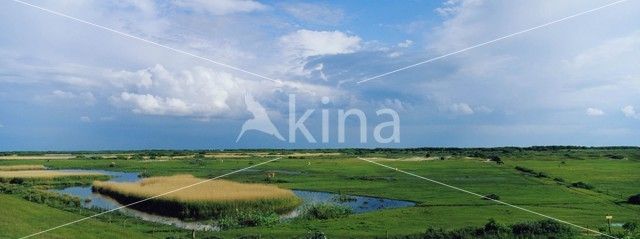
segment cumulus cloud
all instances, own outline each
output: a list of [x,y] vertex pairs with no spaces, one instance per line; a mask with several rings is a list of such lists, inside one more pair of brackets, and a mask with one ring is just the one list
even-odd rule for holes
[[222,15],[236,13],[244,13],[256,11],[263,10],[268,7],[256,1],[250,0],[217,0],[213,1],[203,0],[174,0],[173,3],[179,6],[190,9],[194,11],[202,11],[210,13],[216,15]]
[[[226,72],[204,67],[194,67],[190,69],[176,72],[168,70],[162,65],[152,67],[133,72],[124,71],[114,75],[112,81],[118,82],[116,92],[110,99],[114,105],[130,109],[133,113],[151,115],[184,116],[195,118],[206,121],[212,118],[235,118],[245,114],[245,106],[242,100],[245,94],[249,93],[266,105],[278,108],[277,104],[286,109],[286,100],[279,95],[297,94],[306,96],[299,100],[298,104],[304,106],[312,103],[324,95],[339,100],[344,93],[331,87],[314,85],[301,82],[285,82],[278,84],[268,81],[247,80]],[[144,85],[139,82],[146,82]]]
[[603,110],[596,108],[592,108],[590,107],[586,109],[586,114],[589,116],[601,116],[605,114]]
[[621,110],[626,117],[637,119],[640,119],[640,114],[635,110],[634,106],[629,105],[624,107]]
[[351,35],[338,31],[315,31],[303,29],[284,36],[280,38],[281,43],[288,52],[297,56],[305,57],[321,55],[331,55],[348,53],[352,53],[361,48],[361,38],[357,36]]
[[169,72],[162,64],[135,72],[123,72],[119,75],[125,78],[121,82],[128,82],[131,87],[125,87],[121,93],[111,97],[112,102],[118,105],[131,108],[133,112],[141,114],[206,117],[217,116],[230,112],[231,108],[228,102],[230,96],[243,91],[239,83],[244,81],[228,73],[215,71],[202,67],[197,67],[177,73]]

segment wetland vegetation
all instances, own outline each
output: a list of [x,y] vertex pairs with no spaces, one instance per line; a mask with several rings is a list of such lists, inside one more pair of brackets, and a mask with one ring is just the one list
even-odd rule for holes
[[[236,238],[240,237],[285,238],[309,238],[320,235],[330,238],[497,238],[578,238],[599,238],[597,234],[555,223],[535,215],[498,204],[485,198],[497,199],[608,234],[609,225],[605,217],[612,216],[611,234],[617,237],[638,238],[637,224],[640,219],[640,205],[634,204],[640,191],[640,149],[633,147],[616,147],[596,148],[564,147],[501,148],[440,148],[310,150],[154,151],[56,152],[38,153],[6,152],[0,162],[0,166],[43,165],[50,171],[66,170],[107,170],[145,174],[145,179],[170,178],[183,174],[193,175],[192,180],[211,178],[277,157],[282,159],[224,178],[227,183],[267,186],[301,195],[307,201],[322,195],[324,202],[333,202],[297,212],[299,216],[283,218],[273,206],[268,210],[243,210],[255,204],[236,205],[237,213],[210,215],[221,231],[195,231],[196,238]],[[102,209],[85,208],[83,200],[50,190],[53,186],[48,181],[58,181],[91,187],[92,181],[56,177],[40,182],[0,182],[0,203],[7,205],[6,213],[0,214],[0,238],[15,238],[94,214]],[[192,238],[193,230],[146,221],[122,212],[98,216],[68,228],[48,232],[42,238],[92,238],[93,233],[121,238],[125,232],[128,238]],[[369,159],[484,195],[477,197],[459,192],[356,159],[358,157]],[[377,202],[391,199],[404,200],[414,206],[392,207]],[[109,176],[104,175],[95,185],[115,185],[112,180],[104,182]],[[350,213],[340,208],[335,204],[352,205]],[[308,193],[314,191],[331,193],[326,195]],[[133,189],[141,197],[149,195]],[[41,217],[50,219],[31,223]]]

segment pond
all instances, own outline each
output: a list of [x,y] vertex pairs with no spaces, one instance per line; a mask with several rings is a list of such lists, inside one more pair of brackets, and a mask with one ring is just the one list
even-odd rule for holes
[[[329,202],[350,207],[354,213],[364,213],[384,209],[407,207],[415,206],[414,202],[381,198],[350,195],[341,195],[334,193],[293,189],[294,194],[303,200],[302,204],[291,212],[285,215],[282,215],[282,219],[288,219],[297,217],[308,204]],[[61,189],[54,189],[53,191],[81,198],[82,206],[88,208],[95,208],[105,210],[109,210],[121,207],[121,204],[107,196],[92,191],[90,186],[74,186]],[[125,214],[137,217],[143,220],[159,223],[171,225],[184,229],[205,231],[218,230],[213,221],[184,221],[177,218],[156,215],[128,208],[122,208],[119,211]],[[111,177],[109,181],[118,182],[136,182],[140,180],[139,173],[122,172],[99,170],[58,170],[69,172],[90,172],[106,174]]]

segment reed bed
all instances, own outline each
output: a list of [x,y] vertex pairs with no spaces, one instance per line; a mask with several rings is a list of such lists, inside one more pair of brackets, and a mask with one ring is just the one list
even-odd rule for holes
[[[213,180],[133,205],[131,207],[147,212],[167,216],[191,219],[212,219],[235,215],[245,212],[255,212],[266,213],[270,212],[281,213],[289,212],[302,202],[291,190],[283,189],[271,185],[238,183],[226,180]],[[102,182],[96,181],[92,187],[94,191],[107,195],[124,204],[131,203],[204,181],[189,175],[178,175],[174,176],[145,178],[135,183]]]
[[59,186],[66,185],[85,185],[97,180],[105,180],[109,178],[109,176],[101,173],[83,172],[51,171],[53,170],[22,170],[20,171],[0,171],[0,183],[22,184]]
[[0,171],[0,178],[50,178],[63,177],[84,176],[101,176],[105,174],[89,172],[75,172],[44,170],[20,170],[18,171]]
[[32,170],[44,170],[47,168],[43,165],[11,165],[7,166],[0,166],[0,171],[13,171]]

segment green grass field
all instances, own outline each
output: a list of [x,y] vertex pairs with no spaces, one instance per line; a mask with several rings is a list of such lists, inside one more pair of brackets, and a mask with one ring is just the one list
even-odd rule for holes
[[[484,225],[491,217],[504,224],[545,219],[540,216],[502,205],[360,160],[355,157],[373,157],[394,159],[378,162],[483,195],[496,194],[503,201],[582,226],[597,230],[606,228],[605,216],[612,215],[614,223],[640,221],[640,206],[626,204],[627,197],[640,193],[640,151],[636,148],[604,149],[575,148],[571,149],[501,149],[436,149],[354,152],[343,149],[343,154],[299,156],[266,154],[252,155],[246,158],[205,157],[200,159],[162,157],[155,160],[143,159],[61,159],[51,160],[20,158],[22,159],[0,160],[0,165],[41,164],[51,168],[97,169],[142,172],[147,176],[171,175],[185,173],[201,177],[213,177],[277,157],[282,159],[225,178],[241,182],[265,182],[266,172],[275,172],[278,186],[285,188],[323,191],[415,201],[418,206],[398,209],[387,209],[335,219],[321,220],[306,220],[298,219],[265,227],[249,227],[218,232],[197,232],[197,238],[212,237],[234,238],[251,235],[267,238],[302,238],[314,231],[321,231],[330,238],[392,237],[418,234],[430,227],[449,229]],[[61,210],[30,202],[8,195],[0,195],[0,203],[11,212],[0,214],[0,238],[18,238],[51,226],[62,224],[81,217],[78,212]],[[140,222],[134,218],[127,219],[145,226],[119,226],[111,223],[103,216],[44,234],[37,238],[66,238],[69,234],[76,238],[107,238],[127,233],[133,238],[175,236],[179,238],[191,238],[191,232],[184,230],[152,234],[153,224]],[[499,155],[504,164],[488,162],[482,157],[468,157],[479,151],[487,155]],[[516,170],[515,165],[544,173],[545,177],[539,177]],[[572,182],[585,182],[594,186],[592,190],[570,187]],[[580,237],[592,238],[595,234],[579,231]],[[427,158],[432,160],[402,160],[406,158]],[[46,221],[37,221],[38,217],[48,217]],[[619,232],[623,230],[618,226],[612,229]],[[21,210],[29,213],[16,213]]]

